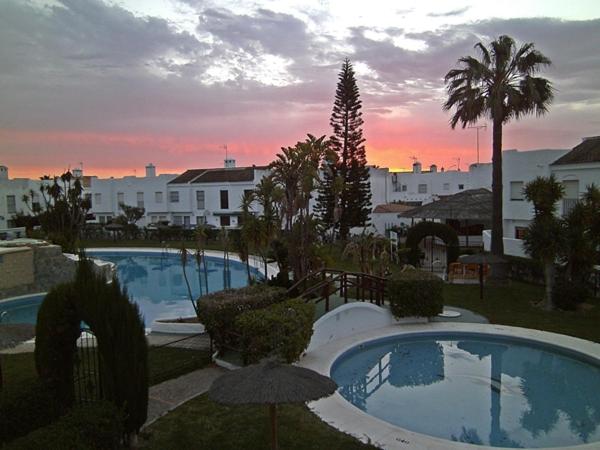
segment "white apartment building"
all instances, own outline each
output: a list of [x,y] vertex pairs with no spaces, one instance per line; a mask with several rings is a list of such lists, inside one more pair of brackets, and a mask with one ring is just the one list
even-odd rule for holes
[[156,175],[156,167],[152,164],[147,164],[144,177],[128,176],[121,178],[115,178],[101,179],[97,177],[83,177],[84,182],[85,194],[91,201],[92,207],[90,211],[95,217],[97,222],[102,223],[110,222],[113,218],[123,214],[119,205],[122,203],[128,206],[144,207],[145,215],[137,224],[144,227],[150,223],[165,220],[171,221],[167,188],[169,182],[177,177],[176,173]]
[[40,192],[40,187],[43,181],[21,178],[9,179],[8,167],[4,166],[0,166],[0,229],[12,228],[14,225],[12,219],[15,214],[20,213],[28,214],[30,212],[29,208],[23,200],[24,195],[30,196],[32,192],[34,196],[33,202],[42,205],[43,203]]
[[[241,201],[245,191],[253,191],[260,181],[268,172],[268,166],[235,167],[235,161],[230,159],[225,161],[225,168],[195,169],[188,170],[168,183],[167,187],[168,205],[172,224],[187,226],[194,226],[198,224],[206,224],[218,227],[237,227],[240,223],[239,218],[241,214]],[[257,204],[253,204],[253,211],[258,214],[261,212]]]
[[[522,246],[522,236],[533,218],[534,213],[532,204],[524,199],[523,189],[526,184],[539,176],[547,177],[553,174],[559,182],[563,183],[565,190],[565,196],[558,206],[557,214],[563,215],[572,207],[591,184],[600,185],[600,136],[583,138],[582,142],[571,150],[554,150],[548,149],[525,151],[509,150],[503,151],[503,229],[505,253],[516,256],[526,256]],[[488,250],[491,235],[489,231],[484,231],[484,245]]]

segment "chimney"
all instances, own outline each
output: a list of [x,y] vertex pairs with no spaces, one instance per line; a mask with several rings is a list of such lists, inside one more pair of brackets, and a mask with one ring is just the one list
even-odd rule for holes
[[416,162],[414,163],[413,164],[413,173],[421,173],[422,171],[422,166],[420,162]]
[[435,173],[437,172],[437,165],[433,164],[430,167],[430,172]]
[[224,160],[224,167],[227,168],[235,168],[236,166],[236,164],[235,159],[234,159],[229,158]]
[[145,168],[146,173],[146,177],[155,177],[156,175],[156,167],[151,163],[149,163]]
[[75,168],[72,170],[72,174],[74,178],[81,178],[83,175],[83,170],[80,168]]
[[0,165],[0,180],[8,180],[8,167]]

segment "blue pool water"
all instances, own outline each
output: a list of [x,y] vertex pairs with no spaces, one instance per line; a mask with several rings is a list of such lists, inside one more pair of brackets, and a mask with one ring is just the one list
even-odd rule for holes
[[[88,252],[89,256],[116,263],[117,274],[122,286],[126,287],[129,295],[140,307],[146,326],[150,326],[153,320],[160,318],[174,318],[195,316],[194,310],[189,298],[179,255],[156,252],[119,252],[96,251]],[[35,295],[7,301],[0,301],[0,314],[5,313],[1,322],[20,323],[35,323],[39,306],[43,299],[44,295]],[[224,289],[225,284],[225,273],[223,258],[207,257],[208,291],[213,292]],[[247,273],[245,264],[229,260],[229,276],[231,288],[247,286]],[[194,299],[201,295],[199,276],[194,259],[191,255],[185,268]],[[207,294],[203,270],[201,274],[202,286],[202,294]],[[262,275],[255,269],[251,268],[252,277],[258,278]]]
[[413,337],[395,337],[378,340],[351,349],[335,361],[330,376],[339,384],[339,393],[352,404],[371,415],[408,430],[454,441],[499,447],[522,448],[560,447],[597,442],[600,449],[600,365],[554,347],[523,340],[466,333],[454,333]]

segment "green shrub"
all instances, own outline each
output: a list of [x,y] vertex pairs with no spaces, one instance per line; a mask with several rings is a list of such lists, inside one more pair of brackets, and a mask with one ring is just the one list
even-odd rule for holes
[[0,444],[8,442],[25,435],[36,429],[43,427],[54,421],[65,411],[57,401],[53,393],[44,385],[38,381],[36,381],[24,388],[7,394],[3,390],[0,399]]
[[298,299],[294,299],[273,305],[263,309],[248,311],[238,316],[235,322],[236,329],[241,336],[244,360],[249,363],[254,363],[267,356],[276,356],[288,363],[296,361],[307,347],[311,337],[314,314],[314,304]]
[[111,284],[93,270],[92,263],[82,257],[74,281],[51,290],[45,298],[39,310],[36,331],[35,357],[37,370],[41,380],[54,394],[65,412],[73,403],[74,395],[73,369],[76,352],[76,341],[80,333],[80,323],[85,321],[96,337],[103,397],[125,410],[125,430],[129,433],[135,432],[146,422],[148,399],[148,375],[147,344],[144,325],[137,305],[132,303],[115,278]]
[[555,281],[552,292],[552,303],[558,308],[564,310],[576,310],[579,304],[583,303],[589,295],[590,293],[586,285],[582,283],[570,281],[563,276],[558,276]]
[[260,285],[254,285],[238,289],[230,289],[221,291],[201,297],[198,301],[198,318],[212,338],[217,349],[222,349],[226,346],[235,346],[238,342],[228,333],[234,330],[234,323],[237,316],[246,311],[263,308],[284,300],[288,292],[283,288]]
[[510,279],[514,280],[542,285],[545,283],[543,264],[539,260],[528,258],[505,255],[505,259],[509,262],[510,269],[509,274]]
[[48,389],[55,393],[57,399],[62,406],[64,413],[71,406],[74,400],[74,391],[73,368],[75,360],[76,346],[76,341],[80,334],[80,320],[75,303],[76,292],[73,283],[67,283],[53,288],[44,299],[37,314],[35,357],[37,371],[42,381]]
[[7,450],[36,450],[40,449],[67,450],[111,450],[119,448],[123,433],[123,414],[109,402],[100,402],[74,408],[71,412],[49,425],[38,429],[25,436],[15,440],[3,448]]
[[409,270],[394,275],[388,279],[387,284],[389,302],[392,314],[397,318],[416,316],[419,317],[432,317],[443,311],[443,281],[435,275],[428,272],[417,270]]

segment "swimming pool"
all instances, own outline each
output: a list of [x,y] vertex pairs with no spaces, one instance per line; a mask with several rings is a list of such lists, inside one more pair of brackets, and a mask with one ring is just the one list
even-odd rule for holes
[[[148,328],[155,319],[187,317],[195,315],[187,290],[179,255],[173,252],[147,251],[94,250],[87,252],[89,256],[116,263],[117,276],[133,300],[139,305]],[[247,271],[245,263],[229,259],[229,269],[225,270],[223,258],[212,256],[206,256],[207,268],[206,278],[203,271],[198,272],[194,258],[191,254],[185,267],[193,298],[206,294],[206,279],[208,279],[208,292],[220,291],[226,286],[233,288],[247,286]],[[10,323],[35,323],[39,307],[44,297],[44,293],[30,296],[25,296],[0,302],[0,314],[4,314],[2,321]],[[250,267],[251,275],[256,278],[263,277],[256,268]]]
[[448,332],[389,336],[370,341],[346,350],[332,363],[330,376],[339,384],[339,394],[353,405],[368,414],[409,431],[461,443],[510,448],[541,448],[573,446],[588,443],[600,446],[600,366],[597,361],[576,352],[530,340],[506,336],[461,332]]

